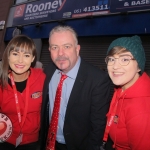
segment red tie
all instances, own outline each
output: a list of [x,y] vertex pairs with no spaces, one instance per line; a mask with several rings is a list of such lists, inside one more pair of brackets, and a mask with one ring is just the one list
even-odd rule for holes
[[47,142],[46,150],[55,150],[55,144],[57,131],[58,125],[59,111],[60,107],[61,95],[63,82],[67,77],[67,76],[62,74],[61,77],[60,81],[57,88],[55,99],[53,111],[50,124],[48,133]]

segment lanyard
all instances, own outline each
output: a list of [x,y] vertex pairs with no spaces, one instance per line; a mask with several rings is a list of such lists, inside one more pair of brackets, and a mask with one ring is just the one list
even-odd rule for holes
[[108,114],[109,115],[110,113],[110,116],[108,116],[107,122],[104,134],[103,141],[106,142],[108,138],[108,136],[110,129],[112,123],[117,109],[118,101],[119,100],[116,101],[117,92],[116,91],[113,97],[111,105],[110,110]]
[[26,93],[25,103],[25,107],[23,115],[23,117],[21,117],[20,107],[18,99],[17,91],[15,83],[13,78],[12,73],[10,73],[10,77],[12,86],[14,93],[16,107],[18,118],[21,128],[22,127],[25,121],[27,113],[28,104],[29,90],[29,85],[28,87],[29,83],[29,79],[27,80]]

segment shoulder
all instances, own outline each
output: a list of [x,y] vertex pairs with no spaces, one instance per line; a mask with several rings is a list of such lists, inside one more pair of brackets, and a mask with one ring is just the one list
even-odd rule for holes
[[54,63],[52,63],[52,62],[48,64],[44,69],[44,73],[47,75],[48,75],[55,71],[57,67],[56,67]]
[[42,69],[38,68],[30,68],[31,72],[31,76],[35,78],[40,78],[38,77],[42,78],[46,78],[44,77],[46,76]]
[[99,78],[109,78],[108,73],[105,71],[104,71],[96,66],[93,65],[87,62],[82,59],[81,60],[81,64],[79,72],[80,71],[83,70],[81,71],[88,73],[86,74],[92,77]]
[[41,68],[42,69],[43,68],[43,64],[39,61],[36,61],[35,67],[33,68]]

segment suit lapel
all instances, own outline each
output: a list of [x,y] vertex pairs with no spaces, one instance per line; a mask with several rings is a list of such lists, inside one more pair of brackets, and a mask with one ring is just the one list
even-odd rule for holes
[[80,96],[80,92],[83,90],[81,90],[87,77],[87,72],[85,68],[86,68],[86,66],[83,61],[82,59],[81,62],[79,69],[74,85],[72,89],[72,92],[71,92],[67,107],[66,111],[65,120],[68,118],[70,111],[71,111],[74,104],[75,103],[77,102]]
[[45,84],[44,82],[44,87],[43,96],[44,94],[43,99],[45,99],[49,91],[49,83],[52,77],[52,76],[54,73],[56,69],[55,65],[53,63],[47,66],[50,66],[45,69],[47,70],[44,70],[44,72],[46,75]]

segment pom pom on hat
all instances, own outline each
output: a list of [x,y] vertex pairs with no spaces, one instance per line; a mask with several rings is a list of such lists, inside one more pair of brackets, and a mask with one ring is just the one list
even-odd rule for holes
[[123,47],[127,49],[130,53],[131,51],[131,53],[136,60],[138,64],[140,69],[141,69],[141,73],[143,73],[145,66],[145,61],[146,61],[144,49],[142,45],[142,42],[139,36],[135,35],[136,36],[128,37],[122,37],[115,40],[111,43],[108,49],[107,54],[108,54],[111,49],[117,46]]

